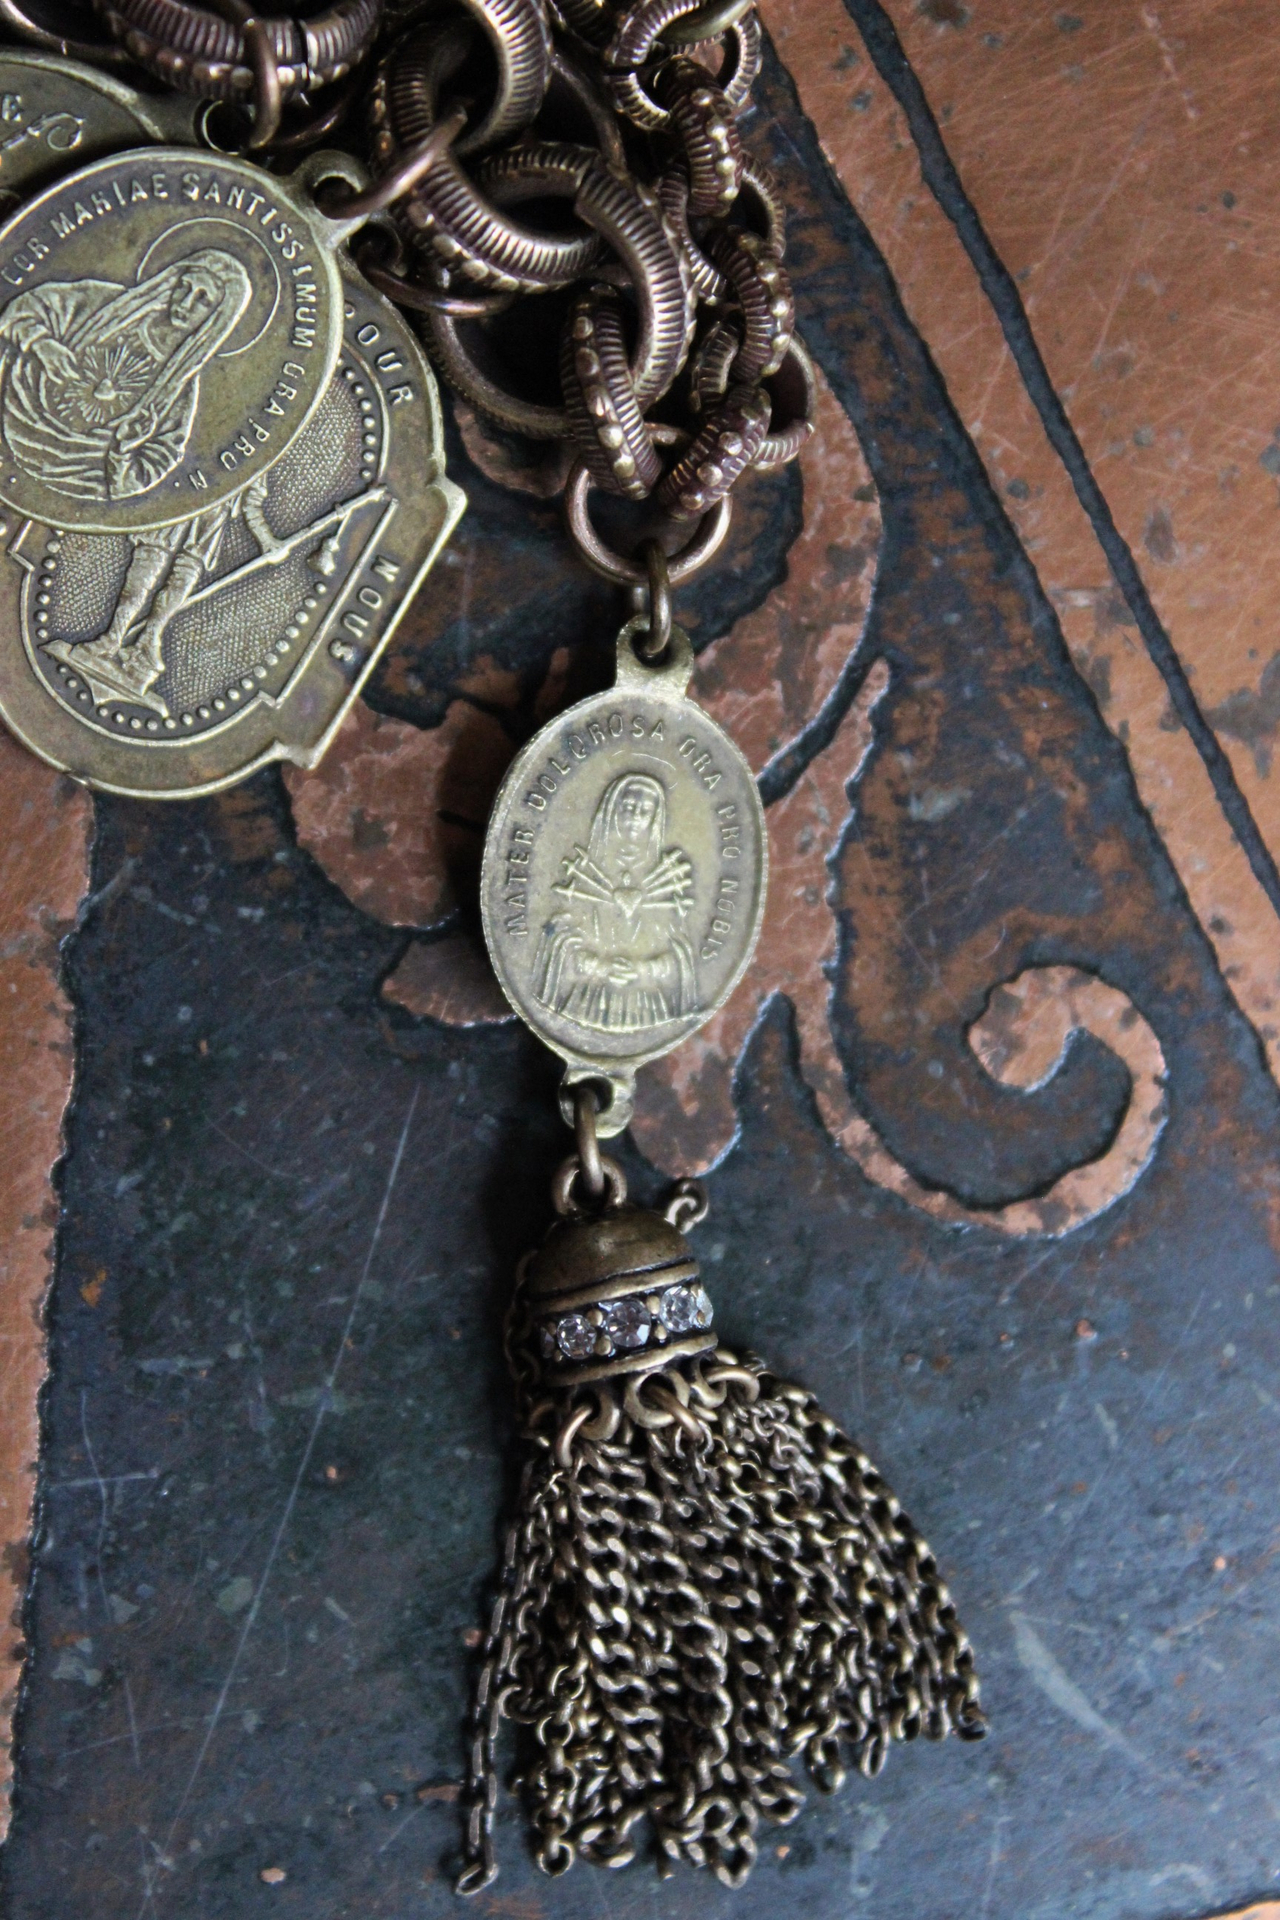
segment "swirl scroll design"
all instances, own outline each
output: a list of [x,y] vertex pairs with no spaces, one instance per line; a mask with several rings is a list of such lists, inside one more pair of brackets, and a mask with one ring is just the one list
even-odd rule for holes
[[[1010,1237],[1061,1237],[1095,1218],[1130,1191],[1152,1160],[1165,1120],[1165,1058],[1153,1028],[1123,991],[1075,965],[1032,966],[994,985],[966,1037],[976,1061],[997,1084],[1033,1096],[1060,1072],[1077,1033],[1091,1034],[1127,1068],[1131,1085],[1122,1117],[1103,1152],[1061,1172],[1045,1191],[990,1207],[971,1205],[916,1176],[898,1160],[854,1101],[831,1024],[831,974],[838,955],[829,866],[873,742],[874,714],[891,685],[888,665],[872,662],[832,737],[769,811],[771,875],[769,905],[757,954],[734,997],[699,1034],[639,1076],[633,1136],[648,1159],[672,1175],[706,1171],[727,1154],[740,1131],[733,1086],[735,1067],[762,1017],[782,996],[795,1012],[800,1069],[831,1139],[868,1180],[945,1226],[986,1228]],[[317,774],[287,773],[300,840],[354,902],[391,924],[441,929],[442,938],[414,943],[384,986],[385,998],[415,1014],[465,1028],[513,1019],[474,937],[448,928],[459,894],[450,874],[450,821],[465,815],[480,825],[511,749],[498,719],[464,697],[453,702],[441,727],[428,731],[357,711]],[[699,660],[698,698],[733,735],[758,774],[777,764],[834,696],[863,636],[880,558],[879,510],[851,424],[822,382],[815,442],[800,463],[809,468],[805,525],[791,552],[788,578],[763,605],[705,651]],[[541,704],[544,714],[559,704],[566,662],[556,659]],[[435,815],[421,805],[423,791],[438,795]]]

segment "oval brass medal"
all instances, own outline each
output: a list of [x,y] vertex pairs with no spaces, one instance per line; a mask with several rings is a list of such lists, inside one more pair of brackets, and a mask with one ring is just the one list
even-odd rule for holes
[[292,186],[237,158],[158,147],[134,150],[86,166],[29,201],[0,229],[0,497],[16,514],[57,528],[119,533],[213,517],[242,500],[303,429],[330,382],[342,328],[341,290],[327,223]]
[[734,743],[684,692],[693,662],[687,636],[674,629],[670,665],[655,669],[638,663],[624,628],[616,686],[575,706],[542,730],[519,754],[500,789],[487,834],[481,884],[483,927],[500,984],[519,1014],[579,1077],[594,1066],[615,1082],[670,1049],[707,1020],[730,995],[751,956],[763,912],[767,863],[765,823],[755,780]]

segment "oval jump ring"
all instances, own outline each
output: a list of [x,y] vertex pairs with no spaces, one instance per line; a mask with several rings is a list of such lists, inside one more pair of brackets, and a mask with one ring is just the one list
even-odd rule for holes
[[269,25],[257,17],[250,17],[241,24],[244,44],[254,76],[251,132],[247,143],[250,150],[259,150],[271,144],[279,130],[283,104],[283,90]]
[[636,651],[641,658],[656,663],[664,656],[670,643],[672,627],[671,577],[668,558],[660,542],[654,538],[642,542],[640,549],[648,574],[648,631],[642,642],[637,639]]
[[[565,491],[566,515],[572,537],[583,559],[601,576],[623,586],[646,586],[649,578],[647,567],[615,552],[602,541],[590,519],[587,502],[592,480],[585,462],[579,458],[571,468]],[[672,586],[681,584],[712,559],[725,540],[732,516],[731,497],[726,494],[705,514],[686,545],[669,558],[669,578]]]
[[[557,1169],[552,1182],[552,1201],[557,1213],[565,1217],[581,1215],[584,1210],[574,1197],[574,1188],[582,1166],[579,1156],[575,1153],[566,1158]],[[601,1166],[607,1191],[606,1209],[614,1211],[626,1204],[627,1182],[621,1167],[610,1156],[600,1155]]]
[[335,210],[342,219],[367,219],[387,209],[411,191],[446,155],[466,119],[466,108],[460,106],[433,128],[419,144],[404,154],[397,164],[365,191],[344,199]]

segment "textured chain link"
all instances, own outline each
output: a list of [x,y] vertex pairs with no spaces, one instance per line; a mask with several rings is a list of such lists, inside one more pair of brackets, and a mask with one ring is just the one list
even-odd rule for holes
[[[705,522],[752,468],[773,469],[796,456],[813,427],[813,374],[795,331],[794,302],[783,262],[784,217],[776,187],[744,149],[739,123],[761,62],[761,29],[748,5],[697,7],[688,0],[575,0],[543,15],[540,0],[470,0],[445,29],[436,15],[412,24],[381,61],[371,99],[374,166],[394,171],[471,86],[481,89],[466,132],[397,200],[393,215],[405,251],[378,284],[422,314],[430,345],[447,379],[479,411],[522,437],[572,442],[580,484],[570,530],[590,564],[616,578],[621,560],[585,527],[585,493],[592,489],[653,504],[668,548],[690,547],[689,523]],[[498,100],[484,92],[484,41],[504,46]],[[520,296],[499,315],[476,312],[476,295]]]
[[747,472],[773,470],[794,458],[813,429],[814,372],[795,334],[795,307],[783,260],[785,215],[772,180],[745,150],[740,126],[761,61],[761,27],[747,0],[535,0],[340,0],[298,17],[258,14],[248,0],[99,0],[102,16],[130,56],[172,86],[247,111],[219,131],[281,165],[335,133],[358,138],[362,116],[378,187],[342,209],[350,217],[389,216],[360,243],[360,260],[377,288],[415,313],[444,376],[476,409],[515,435],[571,443],[569,532],[586,561],[609,578],[634,580],[636,564],[593,533],[587,497],[593,489],[653,505],[643,538],[658,539],[686,575],[709,558],[725,535],[732,491]]

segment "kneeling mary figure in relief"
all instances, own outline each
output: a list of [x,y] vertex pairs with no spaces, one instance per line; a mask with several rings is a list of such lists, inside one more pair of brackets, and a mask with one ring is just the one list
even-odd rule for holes
[[568,904],[544,928],[536,961],[536,995],[547,1008],[583,1026],[610,1033],[634,1033],[691,1015],[699,1008],[693,944],[682,927],[693,905],[694,875],[690,857],[679,847],[666,847],[666,795],[660,782],[648,774],[626,773],[609,782],[595,808],[587,847],[576,846],[562,861],[563,876],[554,889]]

